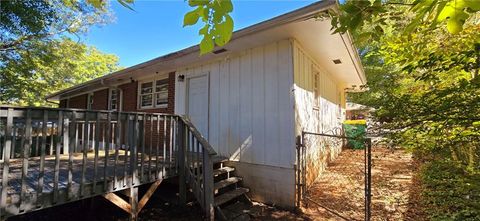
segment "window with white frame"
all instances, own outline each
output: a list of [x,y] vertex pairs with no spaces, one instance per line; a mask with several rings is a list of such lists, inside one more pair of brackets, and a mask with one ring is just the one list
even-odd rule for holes
[[155,105],[158,106],[164,106],[168,105],[168,79],[164,79],[160,80],[156,80],[155,87]]
[[139,104],[140,108],[162,108],[168,106],[168,79],[158,79],[160,80],[155,80],[143,82],[140,83],[139,98]]
[[110,89],[109,98],[109,110],[117,110],[118,108],[119,92],[119,90],[117,89]]

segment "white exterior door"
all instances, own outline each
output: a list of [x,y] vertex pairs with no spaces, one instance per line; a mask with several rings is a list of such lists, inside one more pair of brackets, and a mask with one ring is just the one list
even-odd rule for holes
[[188,79],[188,84],[187,89],[188,93],[187,100],[187,114],[190,118],[192,122],[204,137],[208,140],[208,133],[209,129],[208,125],[209,119],[209,92],[208,75],[204,75],[200,76],[196,76]]

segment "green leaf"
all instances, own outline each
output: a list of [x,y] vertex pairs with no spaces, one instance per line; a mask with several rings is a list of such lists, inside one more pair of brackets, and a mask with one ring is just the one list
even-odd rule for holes
[[228,13],[233,11],[233,5],[231,1],[232,0],[219,0],[221,4],[221,8],[222,7],[224,12]]
[[436,9],[436,13],[433,18],[433,20],[430,26],[430,28],[435,28],[438,23],[438,18],[440,14],[443,10],[447,2],[441,2],[437,5]]
[[189,6],[193,7],[198,6],[202,6],[208,4],[209,1],[207,0],[189,0],[188,2]]
[[215,37],[215,42],[218,46],[222,46],[226,44],[231,38],[233,30],[233,19],[228,15],[225,16],[225,21],[215,26],[215,31],[214,29],[213,33]]
[[207,35],[209,30],[210,25],[209,24],[205,24],[204,27],[199,30],[199,34],[202,35]]
[[200,43],[200,55],[202,55],[211,52],[214,48],[214,43],[211,35],[204,35],[204,37]]
[[205,7],[203,6],[199,6],[199,8],[197,8],[199,16],[201,17],[203,22],[209,21],[208,20],[209,16],[208,14],[209,10]]
[[184,27],[196,24],[200,16],[199,11],[204,9],[200,9],[203,8],[199,6],[200,7],[196,7],[198,8],[185,14],[183,24]]

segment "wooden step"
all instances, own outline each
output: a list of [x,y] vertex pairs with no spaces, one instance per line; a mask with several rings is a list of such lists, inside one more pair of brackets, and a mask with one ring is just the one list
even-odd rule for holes
[[213,171],[213,176],[216,177],[223,174],[234,171],[236,169],[232,167],[222,167],[224,168],[220,168]]
[[242,180],[242,178],[238,177],[231,177],[226,179],[225,179],[215,183],[214,185],[214,189],[215,193],[220,189],[236,183]]
[[212,160],[214,164],[221,163],[229,161],[230,160],[226,157],[221,156],[217,155],[215,155]]
[[214,205],[216,206],[220,206],[244,194],[249,192],[249,189],[245,188],[238,188],[233,190],[222,194],[214,198]]

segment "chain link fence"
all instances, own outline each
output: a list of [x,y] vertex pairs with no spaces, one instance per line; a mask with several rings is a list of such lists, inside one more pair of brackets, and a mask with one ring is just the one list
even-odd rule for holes
[[[318,133],[303,131],[301,136],[297,137],[297,168],[296,173],[297,193],[297,207],[308,207],[312,205],[322,208],[340,219],[349,220],[370,220],[371,188],[371,139],[360,137],[349,137],[345,136],[342,129],[338,128],[324,133]],[[350,141],[360,142],[365,144],[363,149],[353,149],[347,148],[347,143]]]

